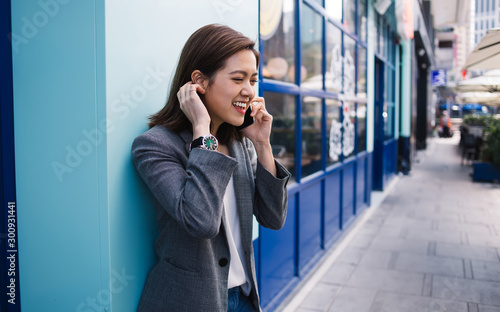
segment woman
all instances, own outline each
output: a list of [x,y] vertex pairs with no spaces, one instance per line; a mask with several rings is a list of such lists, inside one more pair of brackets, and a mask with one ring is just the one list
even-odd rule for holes
[[[255,97],[255,86],[258,75],[259,54],[254,48],[254,42],[229,27],[218,25],[206,25],[191,35],[181,53],[166,105],[151,118],[150,129],[135,139],[132,149],[133,158],[137,169],[153,194],[159,229],[159,236],[155,245],[159,261],[149,273],[137,311],[259,311],[259,297],[256,283],[252,234],[253,214],[262,226],[279,230],[285,222],[287,201],[286,185],[290,175],[283,166],[274,160],[269,139],[273,117],[266,111],[264,98]],[[243,123],[245,112],[250,105],[255,123],[239,132],[236,128]]]

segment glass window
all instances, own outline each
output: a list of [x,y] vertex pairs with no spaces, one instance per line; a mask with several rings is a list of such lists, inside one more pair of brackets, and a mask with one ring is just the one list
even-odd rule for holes
[[355,41],[351,38],[345,35],[344,38],[344,44],[345,48],[343,64],[344,68],[343,81],[344,79],[344,94],[352,97],[355,93],[355,86],[356,82],[355,71],[356,47]]
[[342,68],[343,64],[342,45],[342,32],[337,27],[330,23],[327,24],[326,35],[327,35],[326,42],[327,45],[326,50],[326,76],[325,83],[327,91],[338,92],[342,92]]
[[356,1],[348,0],[344,0],[344,16],[343,23],[346,28],[348,32],[355,33],[356,31]]
[[[321,6],[323,6],[323,0],[312,0],[316,2]],[[329,0],[325,0],[327,1]]]
[[367,12],[366,1],[362,0],[358,2],[358,35],[360,39],[364,42],[368,41],[367,40]]
[[385,101],[384,104],[383,119],[384,117],[384,129],[385,139],[390,139],[394,137],[394,103],[392,102]]
[[266,108],[273,117],[273,122],[270,139],[273,151],[274,157],[289,170],[292,175],[292,180],[295,180],[296,175],[295,164],[296,147],[295,146],[295,114],[296,100],[295,96],[284,94],[268,92],[264,92],[264,97],[266,101]]
[[358,74],[357,79],[357,96],[361,98],[366,98],[366,88],[367,82],[366,78],[367,68],[367,60],[366,49],[358,45],[358,55],[357,70]]
[[342,125],[343,131],[343,154],[345,158],[349,157],[354,154],[355,150],[355,143],[356,133],[355,129],[356,119],[356,111],[354,102],[343,102],[343,121]]
[[302,152],[302,177],[305,177],[322,169],[321,153],[322,149],[322,99],[320,98],[307,96],[303,98],[302,105]]
[[358,147],[357,151],[358,153],[366,150],[366,116],[367,114],[366,103],[358,103],[357,106],[356,114],[357,118],[357,131]]
[[322,27],[323,19],[308,6],[304,6],[301,30],[302,52],[302,67],[301,71],[305,71],[301,74],[302,80],[302,86],[313,89],[323,89],[322,60]]
[[260,34],[263,41],[263,55],[264,65],[262,71],[263,77],[282,81],[291,82],[295,82],[295,31],[294,4],[294,0],[283,0],[283,5],[280,7],[272,6],[273,1],[261,1],[260,8]]
[[325,9],[329,18],[337,22],[341,23],[342,21],[343,4],[343,0],[326,0],[325,5]]
[[340,108],[341,104],[339,101],[331,99],[326,99],[326,126],[327,148],[327,167],[339,161],[342,153],[342,126],[340,116]]

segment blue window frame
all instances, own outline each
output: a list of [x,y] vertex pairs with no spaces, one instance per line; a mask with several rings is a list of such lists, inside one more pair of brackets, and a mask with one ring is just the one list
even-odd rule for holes
[[[292,182],[288,185],[289,205],[285,231],[273,232],[261,229],[259,248],[259,280],[264,310],[272,310],[278,300],[272,298],[278,293],[287,293],[286,288],[293,283],[292,276],[301,278],[325,247],[333,243],[361,209],[369,205],[371,186],[369,177],[371,154],[366,152],[367,80],[367,0],[261,0],[260,4],[261,94],[266,100],[266,107],[273,116],[273,126],[271,132],[271,143],[274,155],[292,174]],[[281,244],[284,236],[295,244],[293,250],[283,250],[279,258],[268,256],[273,253],[264,249],[274,243]],[[267,274],[277,267],[295,268],[291,274],[289,269],[282,279],[276,279]],[[383,47],[386,39],[382,38],[379,46]],[[382,34],[389,34],[388,27]]]
[[[284,0],[280,19],[273,28],[265,26],[262,34],[262,16],[265,15],[266,1],[261,1],[261,51],[263,56],[262,77],[262,89],[264,93],[278,93],[296,96],[295,140],[294,153],[295,161],[293,165],[287,160],[288,169],[294,168],[296,183],[312,174],[326,170],[327,165],[332,163],[329,141],[333,135],[331,127],[338,127],[337,123],[342,125],[339,140],[342,146],[353,145],[353,152],[348,148],[337,156],[339,161],[358,153],[356,119],[352,119],[352,130],[343,128],[351,123],[342,121],[349,118],[347,114],[357,115],[355,103],[366,103],[366,9],[366,1],[336,0]],[[328,116],[334,116],[329,105],[332,99],[337,102],[336,106],[339,111],[334,120]],[[388,53],[384,43],[386,39],[382,38],[379,46],[380,50],[387,58]],[[385,24],[380,33],[387,37],[389,27]],[[280,145],[275,151],[283,151],[281,142],[272,142],[273,145]],[[274,104],[269,101],[265,101],[272,111]],[[348,102],[344,103],[344,97],[350,98]],[[313,133],[310,127],[316,127]],[[364,146],[360,150],[366,150]]]

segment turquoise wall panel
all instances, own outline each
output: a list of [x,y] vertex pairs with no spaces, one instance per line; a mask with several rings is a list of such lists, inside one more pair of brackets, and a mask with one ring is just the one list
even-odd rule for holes
[[103,32],[103,21],[96,21],[96,17],[103,17],[104,6],[93,1],[16,1],[12,1],[14,111],[18,210],[21,304],[23,311],[66,311],[85,310],[93,305],[102,310],[110,305],[108,257],[107,196],[105,181],[104,147],[105,135],[98,136],[98,117],[102,115],[106,104],[100,101],[103,90],[96,87],[98,81],[103,81],[102,57],[104,52],[96,42],[96,33]]

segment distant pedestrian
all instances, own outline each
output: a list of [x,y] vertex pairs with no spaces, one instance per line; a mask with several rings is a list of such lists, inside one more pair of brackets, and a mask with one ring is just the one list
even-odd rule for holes
[[442,133],[442,137],[444,137],[448,138],[452,136],[452,126],[450,117],[448,116],[448,112],[445,110],[444,110],[440,119],[440,126]]

